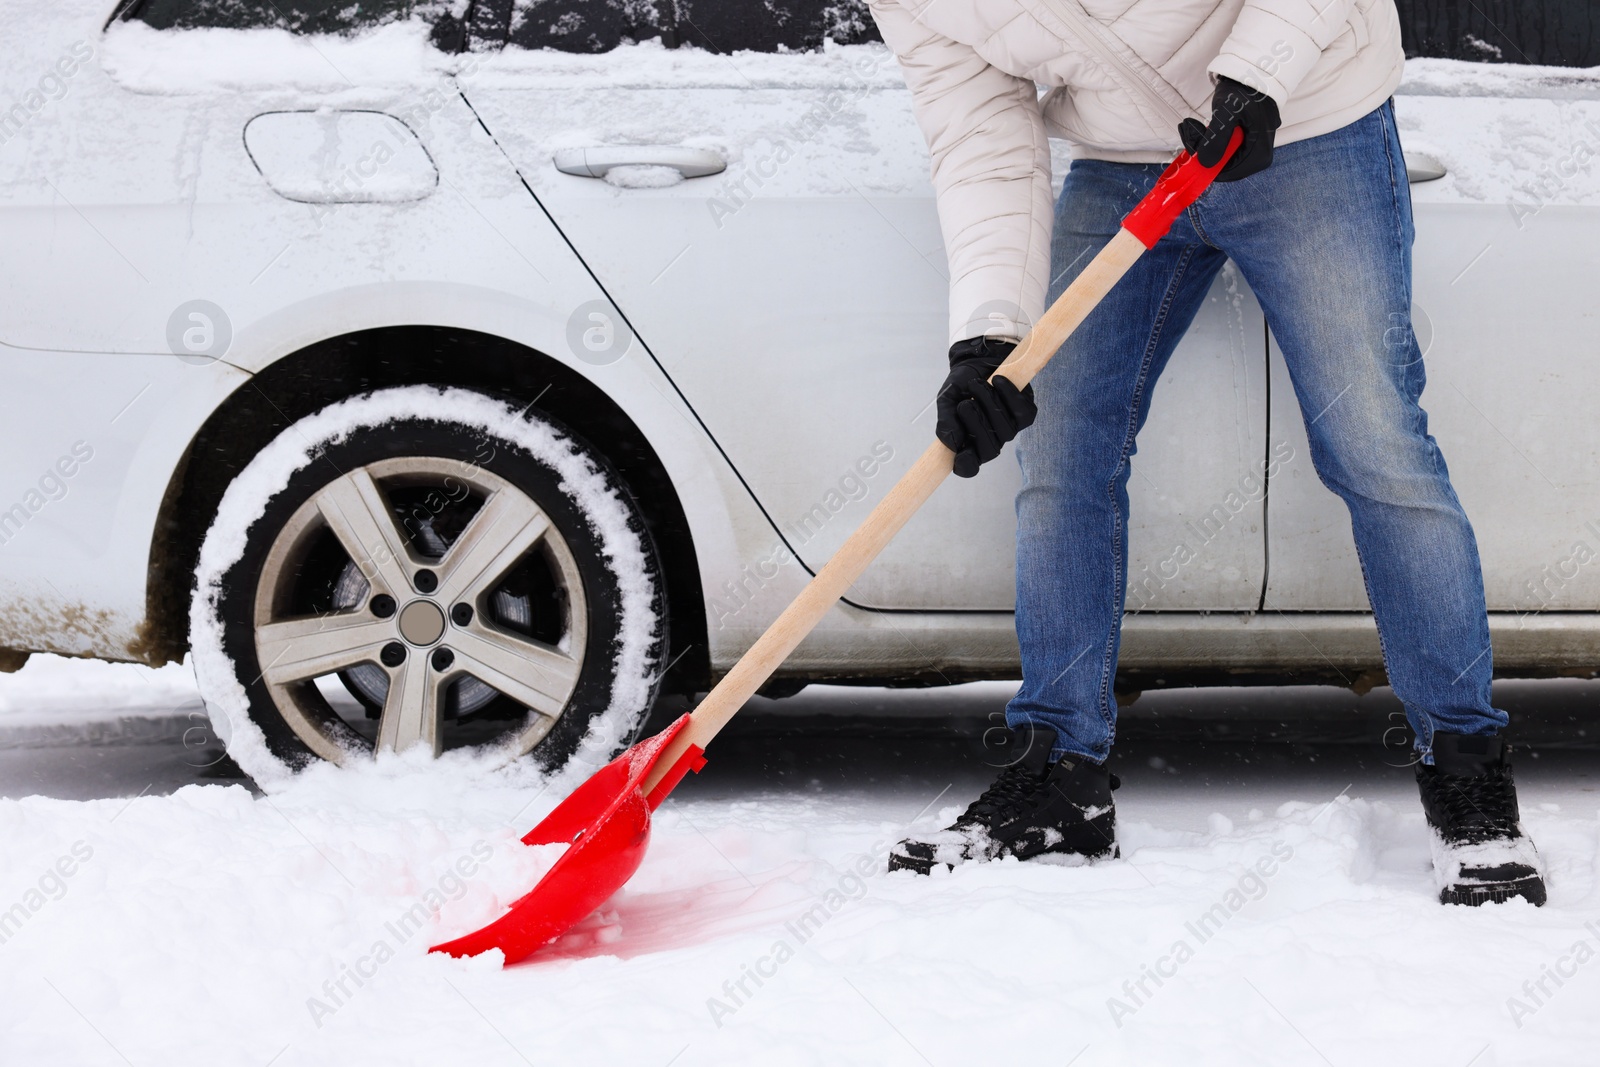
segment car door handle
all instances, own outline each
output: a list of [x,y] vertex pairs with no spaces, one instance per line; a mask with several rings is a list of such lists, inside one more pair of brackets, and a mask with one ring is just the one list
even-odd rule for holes
[[1403,152],[1409,185],[1440,179],[1446,175],[1448,169],[1438,159],[1428,154],[1417,152]]
[[656,166],[677,169],[685,179],[719,174],[726,169],[726,161],[714,150],[674,145],[613,145],[558,150],[554,156],[554,166],[562,173],[581,177],[602,178],[614,167],[629,166]]

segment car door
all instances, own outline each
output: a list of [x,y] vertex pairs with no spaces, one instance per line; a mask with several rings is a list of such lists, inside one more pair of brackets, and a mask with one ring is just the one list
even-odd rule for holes
[[[1600,101],[1541,98],[1531,78],[1521,91],[1510,77],[1505,97],[1399,95],[1395,108],[1413,176],[1443,175],[1411,186],[1417,230],[1413,316],[1429,374],[1423,404],[1480,544],[1489,610],[1496,612],[1594,611],[1600,608],[1600,433],[1589,399],[1600,393],[1600,345],[1594,291],[1600,255]],[[1268,607],[1285,610],[1370,611],[1344,505],[1322,487],[1304,458],[1278,471],[1270,487]],[[1275,350],[1271,387],[1272,433],[1306,457],[1304,432],[1286,373]],[[1504,144],[1509,150],[1486,154],[1484,144]]]
[[[462,84],[464,94],[637,335],[648,346],[759,501],[775,527],[775,546],[818,568],[931,440],[934,394],[945,372],[947,276],[924,144],[894,58],[878,44],[782,55],[676,52],[651,44],[580,57],[508,47]],[[1260,598],[1264,559],[1262,467],[1266,461],[1264,326],[1250,293],[1231,271],[1221,279],[1161,387],[1134,466],[1131,609],[1252,610]],[[1002,461],[971,481],[950,481],[852,589],[854,603],[881,609],[1012,609],[1015,464]],[[696,22],[706,38],[717,40],[717,26]]]

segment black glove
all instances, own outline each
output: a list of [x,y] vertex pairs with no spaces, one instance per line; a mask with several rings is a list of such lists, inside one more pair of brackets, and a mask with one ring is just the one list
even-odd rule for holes
[[1219,76],[1214,90],[1212,119],[1209,126],[1203,126],[1196,118],[1184,119],[1178,128],[1183,146],[1204,166],[1214,166],[1221,158],[1236,128],[1244,129],[1244,138],[1239,148],[1215,179],[1220,182],[1237,181],[1266,169],[1272,163],[1275,132],[1281,124],[1278,108],[1273,98],[1226,77]]
[[993,459],[1018,432],[1032,424],[1038,414],[1031,386],[1019,391],[1012,382],[1002,377],[992,386],[987,380],[1017,345],[1012,342],[979,337],[959,341],[950,348],[950,371],[938,394],[936,437],[955,453],[953,472],[961,477],[973,478],[981,464]]

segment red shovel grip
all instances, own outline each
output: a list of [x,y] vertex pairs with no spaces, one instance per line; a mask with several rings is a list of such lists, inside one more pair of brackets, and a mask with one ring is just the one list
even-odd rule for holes
[[1243,130],[1236,128],[1220,161],[1213,167],[1202,166],[1196,157],[1185,151],[1180,153],[1165,170],[1153,188],[1124,218],[1121,225],[1150,250],[1165,236],[1179,215],[1196,201],[1226,164],[1243,141]]

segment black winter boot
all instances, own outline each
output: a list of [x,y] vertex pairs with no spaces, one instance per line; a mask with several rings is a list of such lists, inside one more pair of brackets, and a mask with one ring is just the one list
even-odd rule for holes
[[1426,818],[1432,831],[1434,865],[1442,903],[1473,906],[1523,897],[1535,905],[1545,904],[1546,892],[1536,848],[1521,831],[1515,786],[1506,748],[1500,737],[1464,735],[1440,732],[1433,735],[1434,765],[1417,764],[1416,773]]
[[1103,766],[1073,755],[1052,763],[1048,758],[1055,734],[1047,728],[1012,730],[1012,740],[1022,757],[1002,771],[997,779],[948,829],[903,841],[891,851],[887,869],[929,874],[937,864],[952,869],[958,863],[1014,856],[1022,860],[1046,855],[1070,863],[1118,856],[1112,791],[1121,783]]

